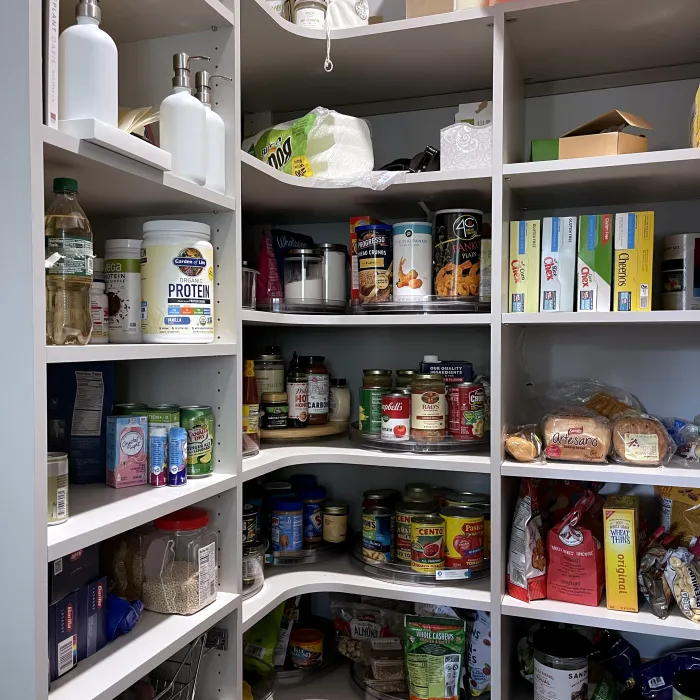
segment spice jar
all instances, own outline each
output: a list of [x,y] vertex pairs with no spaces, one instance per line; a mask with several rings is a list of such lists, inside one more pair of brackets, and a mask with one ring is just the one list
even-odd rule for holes
[[286,429],[288,425],[289,404],[286,392],[265,392],[262,396],[262,401],[260,417],[261,419],[261,428],[268,430],[277,430]]
[[154,522],[155,531],[146,539],[143,549],[143,582],[141,599],[146,609],[162,613],[192,614],[216,600],[218,585],[217,552],[217,533],[208,528],[210,519],[207,510],[191,507],[177,511]]
[[323,251],[323,299],[326,304],[344,307],[347,299],[346,270],[348,254],[347,247],[343,245],[328,243],[323,243],[317,246]]
[[330,381],[330,391],[329,418],[330,422],[347,422],[350,420],[351,406],[350,392],[345,378],[332,378]]
[[303,504],[301,500],[295,499],[280,498],[273,501],[271,523],[272,551],[301,551],[303,543]]
[[446,410],[445,381],[443,375],[433,374],[415,374],[411,386],[411,437],[418,442],[432,442],[444,439],[446,432]]
[[348,506],[346,502],[338,500],[325,502],[322,508],[323,528],[323,540],[330,543],[341,543],[346,541],[347,535]]
[[294,6],[294,23],[299,26],[317,29],[324,29],[327,7],[326,0],[296,0]]
[[587,640],[576,632],[552,627],[548,627],[536,633],[533,640],[534,650],[534,685],[535,697],[545,697],[551,700],[571,700],[571,698],[585,696],[588,684],[588,658],[590,646]]
[[295,371],[287,374],[287,389],[289,412],[289,418],[288,423],[290,428],[305,428],[308,422],[308,374]]
[[288,250],[285,254],[284,261],[284,291],[286,302],[303,303],[320,303],[323,298],[323,251],[318,248],[301,248]]
[[326,357],[320,356],[301,356],[300,362],[308,377],[308,425],[325,425],[328,421],[330,388],[329,383],[329,372],[324,362]]
[[266,392],[284,392],[285,388],[285,382],[284,359],[281,354],[263,354],[256,357],[254,361],[255,367],[255,375],[257,390],[260,397]]
[[391,390],[393,379],[391,370],[379,369],[365,369],[363,373],[363,384],[360,389],[359,428],[363,434],[376,435],[381,435],[382,397]]
[[303,503],[303,541],[306,543],[316,543],[322,541],[323,527],[322,509],[321,504],[326,500],[326,488],[317,486],[305,489],[301,494],[301,499]]
[[409,388],[410,390],[411,382],[413,377],[417,372],[413,370],[396,370],[396,389]]

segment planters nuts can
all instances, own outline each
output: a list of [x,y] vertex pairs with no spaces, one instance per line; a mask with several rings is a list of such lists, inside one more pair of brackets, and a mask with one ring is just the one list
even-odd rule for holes
[[389,441],[406,441],[410,439],[411,395],[404,392],[385,393],[382,397],[381,424],[381,439]]
[[438,297],[464,298],[478,301],[480,288],[480,259],[483,212],[475,209],[450,209],[436,212],[433,259],[435,281],[434,285],[435,293]]
[[425,222],[405,222],[393,225],[393,251],[394,263],[393,286],[393,300],[409,297],[420,297],[432,295],[433,269],[433,225]]
[[185,428],[181,427],[176,427],[170,429],[168,448],[168,486],[179,486],[187,483],[187,432]]
[[148,453],[149,475],[149,485],[156,487],[167,486],[168,461],[169,459],[168,444],[168,429],[161,427],[151,428],[149,425],[149,446]]
[[373,224],[356,228],[359,287],[359,299],[361,304],[367,304],[391,301],[392,295],[392,244],[393,226],[384,224]]
[[187,474],[189,478],[196,478],[209,476],[213,473],[214,431],[214,420],[212,411],[209,406],[189,406],[181,408],[181,424],[187,431]]

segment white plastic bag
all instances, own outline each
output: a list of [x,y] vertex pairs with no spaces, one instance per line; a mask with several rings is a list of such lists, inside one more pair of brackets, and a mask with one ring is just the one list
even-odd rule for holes
[[327,11],[331,29],[342,29],[368,25],[369,17],[369,5],[368,0],[329,0],[328,10]]

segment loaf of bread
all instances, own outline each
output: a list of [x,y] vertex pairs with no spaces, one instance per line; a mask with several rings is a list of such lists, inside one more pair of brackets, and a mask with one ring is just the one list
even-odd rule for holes
[[562,409],[556,413],[545,416],[542,423],[542,431],[544,439],[546,457],[553,460],[595,462],[604,463],[610,450],[611,440],[611,430],[610,421],[590,410],[577,408]]
[[537,430],[535,425],[520,426],[513,432],[505,435],[505,449],[513,458],[520,462],[529,462],[538,458],[542,452],[541,440],[537,434]]
[[667,461],[669,456],[675,449],[669,450],[672,444],[671,438],[663,424],[657,419],[652,416],[630,412],[616,419],[613,424],[613,455],[617,461],[642,466],[659,466]]

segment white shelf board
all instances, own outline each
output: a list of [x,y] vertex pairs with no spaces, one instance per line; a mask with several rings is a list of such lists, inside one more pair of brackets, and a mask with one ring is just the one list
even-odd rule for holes
[[545,599],[529,603],[523,602],[507,594],[500,605],[503,614],[535,620],[559,622],[630,632],[683,639],[700,640],[700,626],[684,617],[675,604],[667,620],[661,620],[651,612],[649,605],[645,601],[639,613],[633,613],[608,610],[604,599],[597,608]]
[[491,319],[491,314],[427,314],[423,315],[401,314],[349,314],[345,315],[299,314],[273,313],[243,308],[242,318],[244,325],[308,326],[336,327],[401,326],[481,326],[490,325]]
[[350,562],[349,556],[345,554],[327,562],[310,566],[290,567],[267,567],[264,586],[259,592],[242,603],[243,630],[248,629],[278,603],[298,594],[318,592],[335,592],[387,597],[394,599],[446,605],[490,611],[490,579],[486,578],[473,581],[470,585],[458,586],[424,586],[400,584],[377,580],[365,575]]
[[247,30],[241,33],[242,75],[242,102],[245,112],[310,110],[320,104],[326,107],[444,94],[491,88],[493,55],[492,12],[487,8],[477,8],[355,28],[331,31],[331,55],[335,70],[325,73],[325,31],[297,27],[270,10],[264,0],[241,0],[241,23]]
[[284,467],[305,464],[347,464],[405,468],[418,468],[465,473],[490,474],[490,457],[486,454],[440,455],[427,454],[421,455],[363,449],[354,442],[345,437],[324,439],[315,445],[310,445],[305,441],[293,446],[288,443],[283,447],[270,447],[271,443],[265,443],[259,454],[242,460],[242,475],[245,482]]
[[235,209],[235,201],[231,198],[200,186],[196,185],[117,153],[42,125],[41,130],[44,146],[44,185],[46,201],[51,202],[53,181],[57,177],[70,177],[79,180],[79,201],[89,217],[102,216],[153,216],[173,214],[208,213],[214,211],[231,211]]
[[700,311],[658,311],[646,312],[571,312],[549,313],[502,313],[502,324],[519,325],[576,325],[580,324],[591,325],[602,324],[611,325],[642,324],[673,324],[700,323]]
[[76,346],[46,346],[46,362],[54,363],[108,361],[158,359],[194,357],[230,356],[237,353],[237,343],[219,342],[205,344],[115,344]]
[[625,484],[640,484],[700,488],[700,463],[695,467],[685,466],[685,461],[678,458],[671,462],[671,466],[651,468],[613,463],[601,464],[550,461],[545,464],[529,463],[522,463],[512,460],[504,461],[501,468],[502,476],[550,478],[573,480],[596,481]]
[[[101,28],[109,34],[118,44],[211,30],[213,25],[223,29],[234,25],[234,14],[219,0],[130,0],[101,0],[102,17]],[[60,2],[60,30],[75,23],[75,2]]]
[[[516,50],[518,69],[527,83],[533,83],[696,63],[700,61],[700,46],[697,41],[697,28],[700,24],[700,3],[684,0],[614,0],[590,0],[562,3],[555,0],[517,0],[502,6],[507,18],[518,20],[508,24],[509,41]],[[549,30],[543,34],[543,26]]]
[[235,487],[237,477],[229,474],[215,473],[205,479],[190,479],[185,486],[156,488],[148,486],[114,489],[104,484],[70,485],[69,504],[70,517],[65,523],[48,527],[48,539],[47,558],[49,562],[85,547],[149,522],[180,509],[197,503]]
[[247,153],[241,152],[242,178],[242,199],[245,217],[267,222],[276,220],[282,223],[308,223],[344,220],[368,210],[373,216],[390,218],[419,216],[423,220],[426,215],[417,203],[422,200],[432,209],[466,206],[490,208],[492,190],[490,169],[483,169],[407,174],[405,182],[394,184],[383,190],[355,187],[338,188],[318,187],[315,178],[299,178],[282,173]]
[[77,667],[51,685],[48,700],[111,700],[208,629],[233,612],[239,603],[240,596],[219,591],[216,601],[193,615],[166,615],[145,611],[132,631],[110,643],[94,655],[79,663]]
[[518,205],[531,209],[550,209],[564,207],[623,204],[695,199],[700,188],[700,149],[687,148],[643,153],[509,164],[504,165],[504,177],[516,195]]

